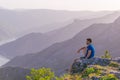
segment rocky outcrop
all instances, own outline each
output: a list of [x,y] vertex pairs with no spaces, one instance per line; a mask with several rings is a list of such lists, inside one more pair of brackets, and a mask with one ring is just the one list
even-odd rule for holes
[[106,66],[109,65],[111,60],[107,59],[97,58],[93,58],[89,59],[83,59],[82,62],[83,64],[94,65]]
[[[72,66],[71,73],[72,74],[77,74],[75,73],[80,74],[86,74],[83,72],[87,70],[85,69],[91,68],[98,69],[96,70],[101,70],[102,73],[100,74],[102,75],[101,78],[103,75],[110,74],[114,74],[116,78],[120,79],[120,65],[119,67],[120,64],[118,62],[118,57],[116,61],[114,58],[114,60],[99,58],[95,57],[97,58],[87,59],[85,59],[77,61],[74,62]],[[101,80],[97,77],[93,77],[90,79],[95,80]],[[116,66],[117,65],[119,66]]]
[[87,69],[88,64],[89,66],[93,65],[96,65],[105,66],[109,65],[111,60],[107,59],[97,58],[92,58],[90,59],[85,59],[77,61],[74,62],[72,66],[72,73],[78,73],[82,72],[86,67]]

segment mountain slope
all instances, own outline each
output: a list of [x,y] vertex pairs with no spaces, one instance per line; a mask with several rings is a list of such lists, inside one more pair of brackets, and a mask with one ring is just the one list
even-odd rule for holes
[[78,19],[73,21],[73,22],[65,27],[52,31],[48,33],[43,34],[37,33],[32,33],[22,37],[14,41],[8,43],[1,46],[0,47],[0,54],[7,57],[12,58],[17,56],[22,55],[33,53],[35,53],[43,50],[44,49],[57,42],[60,42],[70,39],[78,33],[89,26],[95,23],[109,23],[114,21],[120,14],[119,12],[115,12],[115,13],[99,18],[90,19],[86,20],[78,20]]
[[114,23],[104,24],[95,24],[85,29],[76,35],[76,36],[69,40],[59,43],[57,43],[40,52],[36,54],[33,54],[22,56],[17,57],[13,59],[5,65],[3,66],[16,66],[30,68],[35,67],[33,68],[45,67],[49,67],[53,69],[57,74],[59,74],[65,70],[72,63],[73,59],[79,56],[79,54],[76,54],[76,52],[80,47],[84,46],[84,44],[86,40],[86,38],[91,37],[93,40],[96,50],[96,56],[100,56],[103,55],[105,50],[109,50],[111,54],[113,57],[120,56],[119,54],[120,50],[119,49],[120,45],[117,43],[120,43],[120,35],[118,35],[120,30],[120,18],[118,18]]
[[26,80],[26,74],[27,76],[30,72],[30,70],[16,67],[15,68],[9,67],[5,67],[7,68],[0,68],[0,80]]
[[[9,58],[11,58],[15,56],[23,55],[27,53],[28,54],[35,52],[39,52],[41,50],[45,48],[45,46],[50,46],[51,44],[51,42],[48,38],[48,37],[40,33],[32,33],[30,34],[29,34],[25,36],[23,36],[23,37],[11,42],[7,43],[8,44],[2,45],[2,48],[1,46],[0,51],[1,55],[5,56]],[[48,44],[45,44],[46,43]]]
[[120,16],[120,12],[115,12],[113,13],[108,15],[98,18],[83,20],[76,19],[73,21],[74,22],[70,24],[65,27],[64,27],[60,29],[56,30],[46,33],[46,35],[50,36],[50,37],[54,36],[53,39],[58,42],[64,41],[70,39],[76,35],[78,33],[84,29],[88,27],[93,24],[98,23],[111,23],[115,20]]

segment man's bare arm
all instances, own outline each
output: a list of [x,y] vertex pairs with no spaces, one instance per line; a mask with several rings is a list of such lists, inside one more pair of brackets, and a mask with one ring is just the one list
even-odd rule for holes
[[86,58],[88,59],[89,58],[91,54],[91,50],[89,50]]
[[79,52],[87,47],[84,47],[80,48],[77,52],[77,53],[81,53]]

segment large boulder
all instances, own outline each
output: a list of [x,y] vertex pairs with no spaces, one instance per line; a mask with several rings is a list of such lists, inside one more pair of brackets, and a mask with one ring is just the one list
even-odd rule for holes
[[97,57],[89,59],[75,60],[72,66],[71,73],[71,74],[75,74],[78,73],[76,74],[80,73],[81,75],[86,74],[86,72],[85,74],[86,70],[91,69],[89,68],[94,69],[95,69],[97,73],[97,70],[100,70],[102,73],[101,72],[99,77],[94,76],[89,80],[100,80],[101,77],[105,75],[111,74],[115,75],[116,78],[120,79],[120,67],[119,69],[120,64],[119,63],[118,64],[119,60],[118,58],[114,59],[108,59],[98,58]]
[[74,73],[80,73],[86,69],[88,65],[94,65],[107,66],[110,64],[111,60],[107,59],[104,59],[95,57],[95,58],[88,59],[84,59],[77,61],[75,60],[73,64],[72,65],[71,73],[73,74]]
[[100,58],[94,57],[96,58],[86,59],[81,60],[82,65],[83,64],[92,65],[96,65],[105,66],[109,65],[111,60],[107,59]]

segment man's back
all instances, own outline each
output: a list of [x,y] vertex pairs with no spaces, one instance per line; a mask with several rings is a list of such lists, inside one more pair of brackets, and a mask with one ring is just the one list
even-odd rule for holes
[[91,52],[91,53],[89,57],[87,58],[89,59],[93,57],[94,57],[95,53],[95,49],[93,45],[91,44],[90,43],[87,47],[87,49],[85,57],[87,57],[89,49]]

